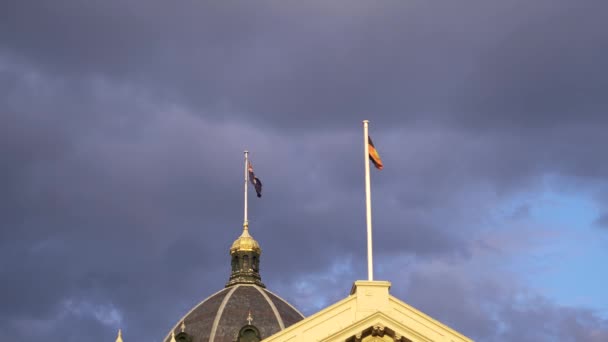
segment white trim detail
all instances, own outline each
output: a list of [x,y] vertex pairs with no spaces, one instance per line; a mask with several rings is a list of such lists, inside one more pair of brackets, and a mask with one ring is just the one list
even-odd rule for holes
[[[281,330],[285,329],[285,327],[282,318],[279,313],[276,307],[272,301],[264,291],[260,287],[256,286],[254,286],[267,301],[271,308],[278,322],[281,329]],[[209,341],[212,342],[214,341]]]
[[284,299],[278,295],[271,291],[267,289],[263,289],[266,291],[276,297],[284,303],[286,304],[301,316],[302,319],[306,318],[300,311]]
[[[216,315],[212,328],[212,333],[210,336],[209,342],[213,342],[216,331],[224,309],[230,297],[237,287],[246,286],[253,286],[262,294],[269,304],[282,330],[285,329],[283,320],[272,300],[266,293],[267,292],[271,294],[287,305],[291,308],[304,319],[305,317],[300,311],[284,299],[273,292],[252,284],[237,284],[232,287],[224,297]],[[220,293],[227,290],[227,288],[223,288],[209,296],[195,306],[182,317],[171,329],[163,341],[170,341],[171,333],[178,329],[180,325],[189,315],[203,304]]]
[[221,292],[225,291],[226,289],[225,287],[209,296],[202,301],[200,302],[184,315],[173,327],[165,338],[164,341],[165,341],[169,340],[171,336],[171,332],[175,331],[178,327],[185,319],[188,315],[189,315],[200,306],[208,300]]
[[223,299],[221,304],[219,308],[213,323],[211,332],[209,340],[209,342],[214,342],[214,340],[218,325],[224,309],[229,299],[234,292],[241,285],[236,285],[226,295]]

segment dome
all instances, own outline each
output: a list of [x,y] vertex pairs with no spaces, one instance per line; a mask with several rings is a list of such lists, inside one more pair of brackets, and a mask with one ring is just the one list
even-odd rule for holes
[[242,234],[239,238],[235,240],[230,249],[230,252],[233,253],[239,251],[252,251],[261,254],[261,249],[257,241],[249,234],[248,230],[248,226],[246,223]]
[[[197,305],[181,319],[176,324],[163,341],[168,342],[178,341],[191,342],[231,342],[244,340],[251,341],[258,341],[270,336],[305,318],[297,309],[278,296],[266,289],[261,280],[259,269],[261,249],[257,241],[250,235],[247,222],[245,222],[241,236],[233,243],[230,249],[231,263],[231,274],[224,289],[212,295]],[[250,339],[252,335],[256,335],[254,339]]]
[[[262,339],[268,337],[293,324],[303,319],[303,315],[283,299],[262,287],[252,284],[238,284],[224,289],[214,294],[197,305],[178,322],[172,331],[178,334],[181,330],[180,325],[184,323],[184,332],[192,337],[191,342],[233,342],[237,339],[240,329],[249,324],[257,328]],[[171,331],[164,341],[169,342],[171,338]]]

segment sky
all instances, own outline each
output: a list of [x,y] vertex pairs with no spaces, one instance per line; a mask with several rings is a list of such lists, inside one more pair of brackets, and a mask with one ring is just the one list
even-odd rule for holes
[[18,341],[113,341],[121,327],[125,341],[160,341],[189,308],[224,287],[230,272],[228,247],[241,233],[243,217],[243,150],[248,149],[256,174],[265,186],[260,200],[250,193],[249,214],[251,233],[262,246],[261,275],[266,286],[308,315],[347,296],[354,281],[367,278],[362,119],[370,119],[370,133],[386,167],[381,171],[371,169],[375,279],[390,280],[393,295],[477,341],[608,341],[608,158],[608,57],[607,2],[598,0],[418,1],[163,1],[159,0],[53,1],[8,0],[0,2],[0,309],[0,335]]

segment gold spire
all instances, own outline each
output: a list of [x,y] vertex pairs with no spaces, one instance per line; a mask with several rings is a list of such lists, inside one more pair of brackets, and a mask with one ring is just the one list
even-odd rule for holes
[[181,332],[185,332],[186,324],[185,326],[185,321],[182,321],[181,326]]
[[261,254],[261,249],[257,241],[249,234],[248,223],[246,222],[243,226],[243,232],[239,238],[235,240],[230,249],[231,254],[238,251],[251,251],[256,253]]
[[118,332],[117,339],[116,337],[116,342],[123,342],[121,329],[119,329]]
[[173,330],[171,334],[171,338],[170,342],[176,342],[175,336],[175,332]]

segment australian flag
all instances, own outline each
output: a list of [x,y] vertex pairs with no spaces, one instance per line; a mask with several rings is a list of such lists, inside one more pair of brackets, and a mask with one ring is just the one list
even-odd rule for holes
[[254,174],[253,167],[250,161],[248,164],[249,179],[253,185],[256,191],[258,199],[259,198],[261,197],[262,188],[262,184],[260,180]]

